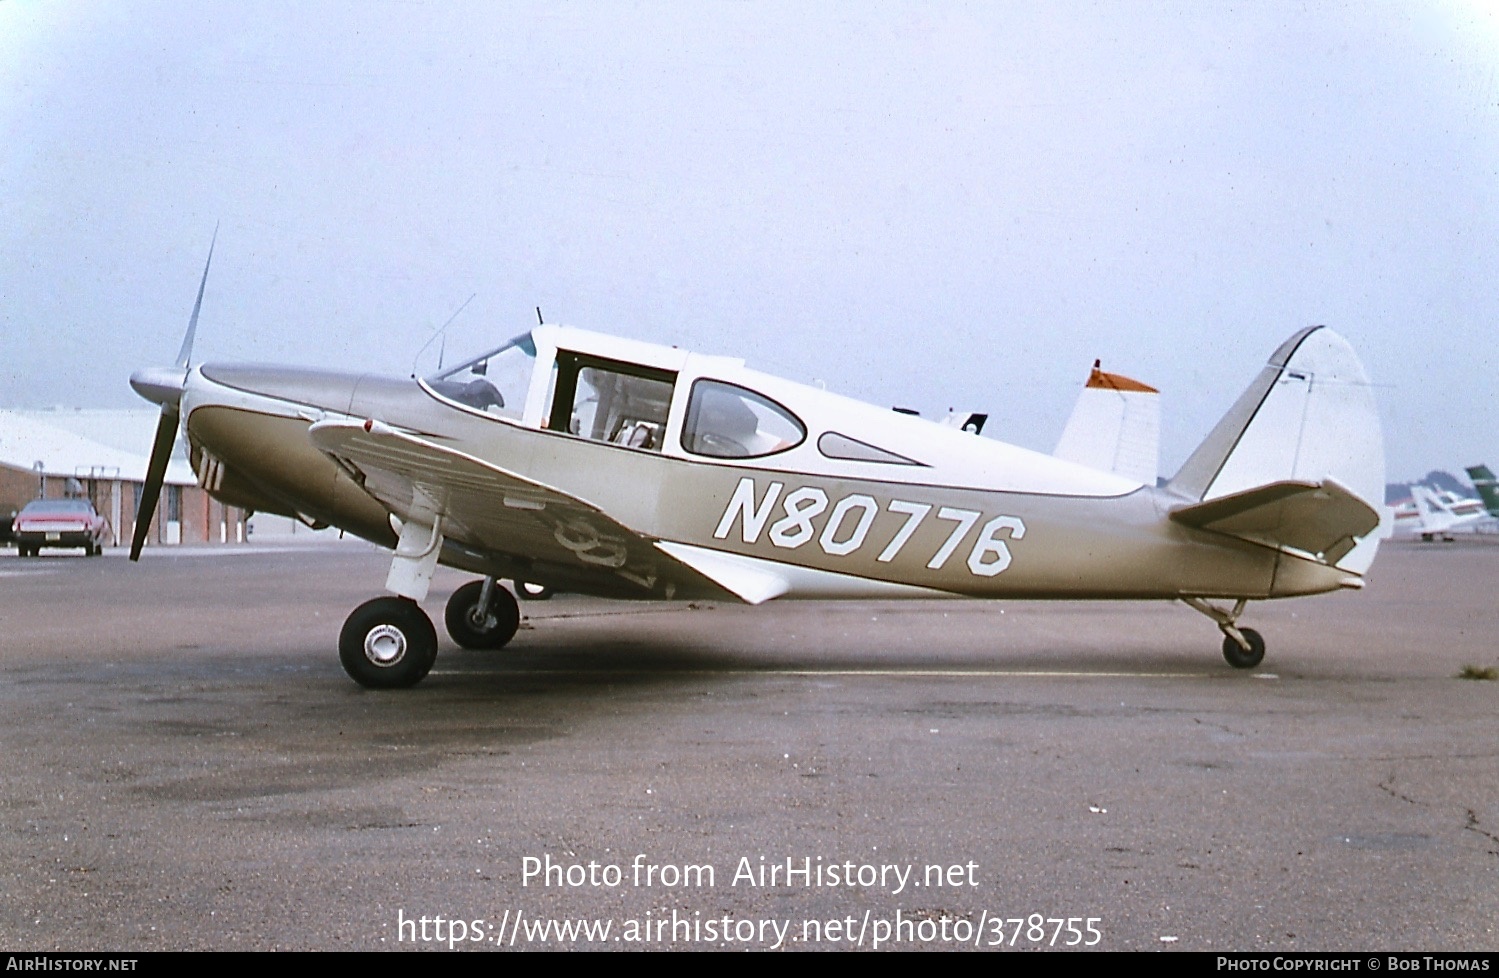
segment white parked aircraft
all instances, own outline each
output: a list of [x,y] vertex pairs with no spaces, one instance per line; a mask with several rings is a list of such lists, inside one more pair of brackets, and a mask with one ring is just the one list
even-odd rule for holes
[[1414,515],[1405,518],[1404,533],[1427,542],[1438,540],[1452,542],[1454,533],[1480,532],[1494,529],[1496,521],[1487,511],[1480,500],[1461,498],[1450,492],[1436,490],[1422,483],[1411,485]]

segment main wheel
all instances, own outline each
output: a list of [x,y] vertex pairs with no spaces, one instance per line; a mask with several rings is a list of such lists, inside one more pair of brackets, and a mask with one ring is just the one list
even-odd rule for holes
[[522,599],[539,601],[551,599],[555,592],[553,588],[525,581],[515,580],[515,586],[517,594]]
[[1239,630],[1249,643],[1251,649],[1245,650],[1232,638],[1225,636],[1222,647],[1223,656],[1232,667],[1240,669],[1249,669],[1259,665],[1265,655],[1265,642],[1260,633],[1250,628],[1243,628]]
[[380,597],[362,604],[349,615],[340,634],[339,647],[341,663],[351,678],[362,686],[379,689],[403,688],[413,686],[426,676],[435,661],[437,646],[435,629],[426,614],[412,600],[396,597]]
[[520,613],[515,597],[506,589],[496,584],[492,589],[489,609],[479,607],[483,581],[473,581],[457,589],[447,603],[444,619],[448,633],[457,644],[466,649],[491,650],[502,648],[512,639],[519,627]]

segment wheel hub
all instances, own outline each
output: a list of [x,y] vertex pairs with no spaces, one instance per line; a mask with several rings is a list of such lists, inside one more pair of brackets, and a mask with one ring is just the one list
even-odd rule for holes
[[467,616],[469,623],[477,632],[486,633],[493,630],[497,623],[495,617],[476,604],[469,611]]
[[407,641],[403,632],[393,625],[383,624],[373,628],[366,634],[364,642],[364,651],[367,658],[373,663],[379,666],[390,666],[400,661],[405,655],[407,648]]

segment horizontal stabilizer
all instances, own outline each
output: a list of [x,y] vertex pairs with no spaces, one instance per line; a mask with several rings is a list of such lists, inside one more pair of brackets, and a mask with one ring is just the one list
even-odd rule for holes
[[1172,510],[1169,518],[1184,525],[1224,534],[1278,549],[1288,549],[1311,555],[1329,563],[1336,563],[1362,538],[1379,527],[1381,515],[1356,494],[1333,479],[1318,482],[1286,481],[1273,483]]

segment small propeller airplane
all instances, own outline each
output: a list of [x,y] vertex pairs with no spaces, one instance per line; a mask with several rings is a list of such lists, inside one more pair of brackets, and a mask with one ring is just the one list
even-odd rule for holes
[[[1413,537],[1418,536],[1422,542],[1440,541],[1455,542],[1454,533],[1494,532],[1496,518],[1490,514],[1481,499],[1464,499],[1451,492],[1437,490],[1423,483],[1411,484],[1413,514],[1406,519],[1414,525],[1406,532]],[[1398,528],[1401,514],[1397,509],[1396,515]]]
[[394,378],[302,368],[190,362],[213,247],[175,366],[137,371],[130,384],[162,408],[130,555],[138,560],[179,426],[203,488],[227,504],[337,527],[392,550],[386,591],[350,613],[338,638],[341,663],[356,683],[375,688],[412,687],[431,670],[439,645],[433,624],[421,606],[438,563],[476,574],[448,600],[444,618],[450,638],[464,648],[499,649],[516,634],[520,610],[500,579],[612,598],[741,600],[868,598],[1179,599],[1217,624],[1228,664],[1252,669],[1265,655],[1262,635],[1238,624],[1248,602],[1362,587],[1386,524],[1382,436],[1368,378],[1349,343],[1326,327],[1308,327],[1290,337],[1181,468],[1165,485],[1035,452],[750,370],[743,362],[556,325],[541,325],[473,359],[427,377]]

